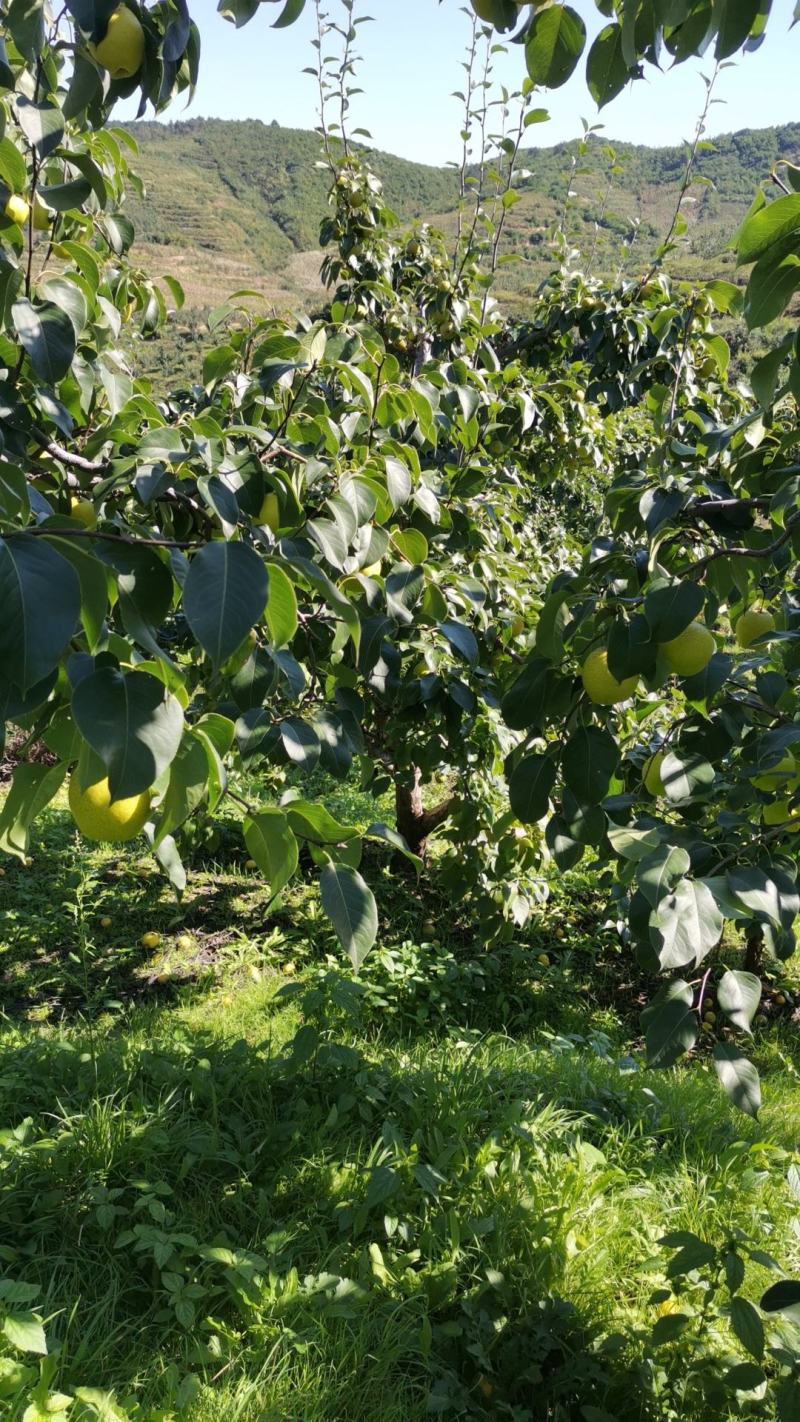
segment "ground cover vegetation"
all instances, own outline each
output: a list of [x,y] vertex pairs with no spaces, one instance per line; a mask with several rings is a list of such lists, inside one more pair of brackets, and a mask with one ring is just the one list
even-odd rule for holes
[[[342,1417],[674,1418],[795,1415],[800,1397],[796,1220],[794,966],[800,788],[797,371],[793,329],[773,335],[800,285],[800,176],[781,159],[735,237],[746,282],[668,278],[713,98],[714,74],[662,240],[640,270],[611,282],[577,260],[565,203],[553,270],[523,317],[504,316],[495,299],[505,231],[520,200],[524,135],[584,56],[585,25],[569,5],[475,0],[466,60],[458,196],[450,241],[426,222],[400,223],[352,139],[360,15],[353,2],[316,10],[320,156],[331,196],[321,230],[324,305],[289,323],[238,292],[211,313],[201,375],[158,397],[130,371],[125,343],[156,330],[184,300],[179,282],[138,268],[124,188],[136,185],[134,144],[109,121],[123,95],[163,108],[196,80],[199,38],[183,5],[141,8],[80,0],[63,13],[12,5],[5,16],[1,360],[5,371],[0,489],[0,692],[10,753],[0,829],[4,991],[0,1403],[11,1418]],[[647,65],[709,51],[718,66],[762,36],[769,4],[602,3],[609,22],[586,56],[587,88],[602,107]],[[737,311],[771,342],[744,383],[730,377],[730,349],[715,323]],[[494,95],[485,78],[497,30],[520,38],[520,91]],[[278,29],[305,8],[288,0]]]

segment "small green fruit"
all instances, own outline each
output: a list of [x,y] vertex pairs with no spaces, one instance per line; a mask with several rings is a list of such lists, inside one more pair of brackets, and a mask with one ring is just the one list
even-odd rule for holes
[[665,752],[657,752],[647,759],[642,768],[642,780],[645,788],[655,799],[664,796],[665,789],[661,773],[661,769],[665,756]]
[[759,610],[751,607],[737,619],[734,629],[737,642],[740,648],[747,649],[759,638],[775,630],[776,625],[774,616],[767,609]]

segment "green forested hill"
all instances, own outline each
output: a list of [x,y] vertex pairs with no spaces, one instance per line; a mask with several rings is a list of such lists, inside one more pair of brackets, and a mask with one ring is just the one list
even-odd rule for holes
[[[146,183],[147,197],[130,201],[141,261],[155,276],[168,271],[183,282],[190,312],[210,307],[238,288],[258,288],[279,311],[310,304],[319,296],[317,233],[326,206],[327,172],[319,170],[320,142],[317,134],[259,122],[197,119],[173,124],[142,123],[131,126],[141,151],[134,165]],[[686,162],[683,148],[647,148],[595,138],[576,164],[574,144],[532,149],[522,156],[521,200],[510,213],[505,245],[519,260],[502,268],[498,288],[500,299],[521,309],[552,261],[548,235],[567,207],[567,232],[597,273],[641,272],[670,224]],[[671,262],[679,275],[725,273],[733,261],[726,248],[758,185],[778,157],[800,158],[800,124],[718,136],[699,156],[695,184],[683,208],[689,228]],[[458,183],[453,169],[425,166],[374,151],[369,160],[384,182],[387,199],[402,219],[425,218],[452,230]]]

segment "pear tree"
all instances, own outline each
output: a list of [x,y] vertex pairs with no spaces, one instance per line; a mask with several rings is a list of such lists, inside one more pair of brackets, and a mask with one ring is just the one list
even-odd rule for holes
[[[0,457],[0,688],[4,723],[24,739],[0,817],[0,851],[26,858],[33,820],[64,786],[79,831],[121,844],[143,831],[179,893],[187,882],[179,844],[194,820],[228,802],[239,809],[245,846],[277,897],[302,866],[317,875],[322,906],[356,967],[378,936],[378,911],[361,864],[365,841],[421,864],[432,832],[448,846],[440,872],[456,892],[473,892],[487,942],[512,933],[530,910],[538,845],[564,870],[591,856],[608,885],[620,931],[646,973],[665,976],[643,1022],[650,1061],[665,1066],[698,1043],[711,990],[718,1006],[714,1059],[722,1083],[743,1110],[758,1110],[759,1080],[740,1046],[760,1002],[762,961],[794,952],[800,786],[798,551],[800,500],[795,427],[796,347],[787,337],[754,366],[749,390],[728,381],[729,350],[714,329],[715,317],[741,311],[752,330],[770,327],[799,288],[800,178],[787,164],[757,199],[736,240],[745,281],[674,289],[661,266],[682,225],[681,211],[653,268],[615,292],[573,271],[554,274],[522,323],[508,323],[490,300],[504,214],[514,202],[514,174],[498,158],[492,203],[481,194],[454,253],[425,225],[404,233],[345,132],[323,125],[332,202],[322,233],[329,301],[313,318],[263,319],[240,292],[215,313],[198,383],[160,398],[131,370],[130,345],[154,332],[183,297],[173,279],[154,280],[137,268],[124,187],[136,182],[134,141],[111,121],[116,101],[136,96],[159,112],[197,81],[199,37],[183,2],[146,6],[75,0],[66,11],[10,6],[0,73],[2,451]],[[608,23],[585,57],[588,91],[602,105],[666,54],[675,63],[712,47],[719,62],[760,41],[769,5],[710,6],[702,0],[601,1]],[[516,160],[537,91],[566,83],[587,49],[584,21],[569,5],[479,0],[475,26],[520,40],[519,136],[497,149]],[[395,800],[394,822],[341,823],[302,786],[318,767]],[[346,109],[357,23],[346,0],[339,77],[320,72]],[[302,13],[303,0],[265,0],[279,30]],[[224,13],[244,25],[255,9],[237,0]],[[247,786],[254,772],[268,795],[253,804]],[[24,749],[44,743],[51,759],[27,759]]]

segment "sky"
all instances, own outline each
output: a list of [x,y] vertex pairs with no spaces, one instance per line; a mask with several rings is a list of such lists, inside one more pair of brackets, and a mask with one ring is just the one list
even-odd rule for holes
[[[357,0],[355,14],[372,14],[374,22],[361,25],[359,48],[364,58],[357,80],[365,92],[353,100],[351,125],[369,129],[375,146],[412,160],[440,165],[459,156],[460,105],[450,96],[463,82],[462,62],[471,23],[457,0]],[[256,118],[292,127],[313,128],[317,101],[315,81],[301,70],[315,61],[310,42],[315,26],[312,0],[300,20],[285,30],[271,28],[283,6],[273,0],[262,4],[252,20],[239,31],[217,13],[215,0],[191,0],[190,9],[203,38],[199,89],[188,111],[181,100],[168,111],[167,120],[193,117]],[[567,86],[541,97],[552,118],[531,131],[530,144],[551,145],[577,136],[582,118],[603,125],[604,138],[659,145],[673,144],[692,136],[706,94],[700,75],[713,67],[710,59],[662,73],[652,70],[598,115],[586,88],[581,65]],[[758,51],[740,57],[718,80],[708,134],[800,121],[800,25],[789,35],[795,0],[775,0],[765,41]],[[498,80],[516,88],[525,74],[523,49],[513,46],[496,60]],[[571,0],[585,20],[591,37],[604,23],[592,0]],[[336,14],[338,0],[327,0],[327,9]]]

